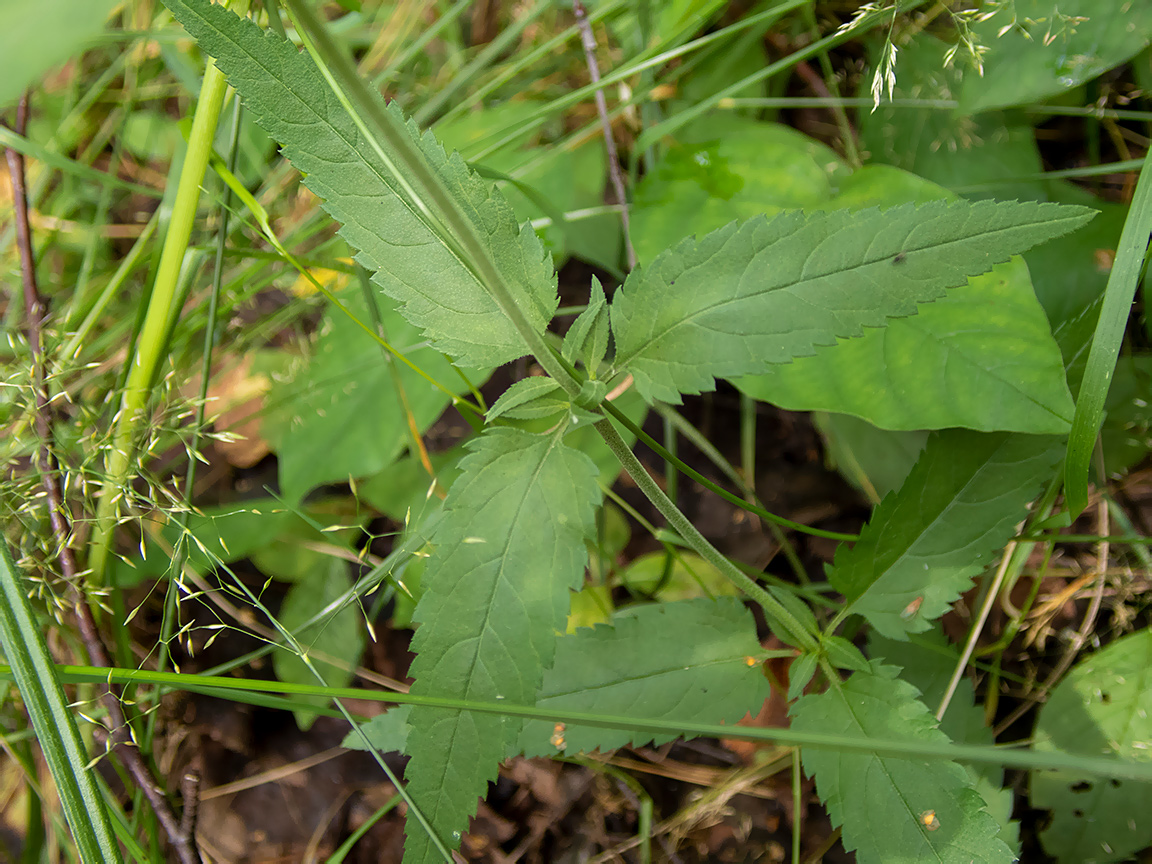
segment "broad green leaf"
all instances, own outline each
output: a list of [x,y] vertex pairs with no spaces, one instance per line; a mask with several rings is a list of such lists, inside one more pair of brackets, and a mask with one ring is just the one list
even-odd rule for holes
[[[1058,684],[1040,710],[1033,747],[1037,750],[1097,756],[1114,754],[1131,761],[1152,760],[1152,629],[1146,628],[1120,639],[1082,661]],[[1037,771],[1032,773],[1031,805],[1052,810],[1052,821],[1040,836],[1046,850],[1060,861],[1079,864],[1119,861],[1152,844],[1152,784],[1082,776],[1072,772]]]
[[832,411],[856,416],[880,428],[904,431],[961,427],[987,431],[1003,430],[1039,434],[1066,433],[1075,407],[1064,377],[1063,361],[1044,314],[1033,292],[1026,264],[1018,257],[949,291],[946,298],[924,306],[916,316],[893,320],[885,329],[869,329],[861,338],[848,340],[759,375],[736,379],[735,383],[744,393],[793,411]]
[[[901,678],[921,692],[920,700],[933,712],[941,702],[959,658],[938,627],[904,641],[890,640],[872,633],[868,642],[870,656],[902,667]],[[984,708],[976,703],[974,690],[970,677],[964,676],[959,680],[939,728],[953,743],[992,746],[995,742],[992,730],[986,725]],[[1000,837],[1018,853],[1019,849],[1019,824],[1011,819],[1014,802],[1013,790],[1003,788],[1004,770],[998,765],[970,763],[964,766],[985,802],[989,812],[1001,827]]]
[[[286,380],[273,387],[266,400],[272,408],[264,417],[263,434],[277,454],[281,492],[287,498],[296,502],[316,486],[375,474],[396,459],[412,440],[406,415],[390,364],[394,364],[417,428],[421,433],[441,415],[451,398],[406,365],[386,354],[379,344],[342,310],[330,306],[321,322],[314,351]],[[464,390],[463,382],[442,355],[421,343],[419,331],[401,317],[392,301],[381,297],[383,332],[386,339],[429,375],[456,393]],[[361,290],[346,291],[341,300],[365,323],[371,323]]]
[[[888,326],[773,368],[764,374],[737,379],[734,383],[745,393],[791,410],[832,411],[856,416],[879,428],[906,431],[958,427],[987,431],[1004,430],[1041,434],[1067,431],[1074,408],[1064,377],[1063,362],[1045,316],[1037,302],[1026,264],[1016,257],[981,276],[973,277],[912,317],[892,320]],[[843,179],[836,197],[823,206],[830,209],[926,202],[954,197],[945,188],[889,165],[868,166]]]
[[[750,711],[757,712],[771,692],[760,663],[763,655],[752,616],[735,597],[715,600],[700,599],[642,605],[616,612],[612,625],[581,629],[558,640],[554,667],[546,674],[536,704],[541,708],[623,716],[641,716],[708,723],[734,723]],[[530,756],[610,750],[625,746],[671,740],[671,735],[652,736],[642,732],[567,724],[563,730],[564,748],[554,746],[555,724],[528,719],[523,726],[516,749]]]
[[[988,813],[967,772],[956,762],[913,760],[806,747],[802,754],[805,770],[815,778],[818,793],[826,805],[834,826],[842,826],[844,846],[863,864],[899,864],[929,861],[952,864],[1006,864],[1015,860],[1013,852],[997,836],[999,827]],[[873,663],[871,672],[856,672],[845,682],[821,694],[801,697],[791,709],[792,727],[799,731],[856,737],[899,738],[911,741],[949,743],[912,685],[898,679],[899,668]]]
[[849,611],[864,616],[880,634],[897,640],[927,629],[930,621],[942,615],[1011,536],[1058,462],[1062,449],[1058,438],[948,430],[932,435],[917,464],[898,491],[887,496],[877,508],[855,544],[840,546],[829,572],[829,582],[847,598]]
[[[493,366],[526,354],[523,340],[467,264],[459,258],[407,194],[372,144],[366,142],[309,57],[281,38],[205,0],[166,0],[166,4],[220,67],[270,136],[281,143],[286,156],[305,176],[305,183],[323,200],[325,209],[342,224],[341,235],[360,252],[356,258],[373,274],[373,281],[402,305],[401,311],[439,349],[466,366]],[[457,154],[449,158],[429,132],[421,136],[411,122],[406,128],[427,162],[476,225],[489,254],[516,293],[515,300],[532,325],[542,332],[558,305],[554,271],[535,234],[529,227],[522,231],[505,199],[466,166]],[[395,165],[397,158],[382,141],[377,144]],[[397,107],[387,108],[399,122],[404,120]]]
[[[294,584],[288,592],[277,616],[281,625],[294,636],[328,686],[345,687],[352,681],[352,670],[364,649],[364,638],[360,623],[361,613],[355,604],[347,604],[319,622],[307,627],[302,625],[347,593],[352,584],[347,571],[347,563],[341,559],[330,558],[325,566],[316,569],[306,578]],[[316,685],[317,679],[301,657],[287,648],[279,647],[273,654],[273,668],[278,678],[283,682]],[[298,710],[293,713],[301,729],[308,729],[317,715],[307,710]],[[297,700],[327,705],[327,698],[296,695]],[[315,657],[313,653],[320,653],[342,663],[345,668]]]
[[919,304],[940,298],[945,292],[1031,246],[1076,228],[1092,216],[1086,208],[1031,203],[931,202],[920,206],[904,205],[890,209],[808,214],[794,211],[724,227],[698,241],[686,240],[659,256],[650,267],[633,271],[612,302],[612,330],[617,342],[617,367],[631,373],[645,398],[679,403],[681,393],[698,393],[714,387],[713,378],[757,374],[844,338],[862,335],[864,327],[884,326],[889,318],[913,315]]
[[1152,42],[1152,4],[1130,0],[1015,0],[1011,8],[973,25],[973,37],[988,48],[982,75],[966,74],[959,108],[969,114],[996,108],[1042,101],[1086,82],[1130,59]]
[[35,82],[46,72],[81,50],[103,30],[106,21],[117,0],[38,0],[34,2],[19,0],[3,0],[0,4],[0,110],[18,100],[22,92]]
[[647,174],[638,185],[632,210],[631,233],[638,260],[647,266],[664,250],[690,235],[702,236],[729,223],[761,215],[773,215],[787,208],[799,209],[817,206],[832,196],[834,178],[848,169],[830,148],[789,127],[722,114],[678,132],[678,143],[669,150],[654,172]]
[[[408,721],[411,709],[411,705],[398,705],[364,723],[360,727],[369,740],[373,749],[383,752],[406,752],[407,740],[411,728]],[[350,749],[361,750],[368,749],[360,732],[355,729],[347,733],[340,746]]]
[[[585,539],[592,536],[594,511],[600,497],[591,460],[563,443],[559,432],[540,437],[509,427],[492,427],[474,441],[445,503],[445,512],[432,537],[434,549],[423,577],[423,593],[414,618],[420,623],[411,646],[417,655],[411,666],[414,694],[526,704],[534,703],[543,671],[551,665],[558,632],[565,630],[570,591],[581,586],[587,555]],[[415,802],[446,844],[457,841],[496,770],[517,726],[494,716],[414,706],[411,715],[409,789]],[[410,864],[437,861],[437,852],[410,814],[405,860]]]
[[876,163],[864,166],[839,181],[835,197],[820,205],[818,209],[847,209],[856,210],[872,207],[882,207],[907,203],[922,204],[941,199],[953,199],[957,197],[944,187],[909,171],[890,165]]
[[827,461],[834,467],[874,505],[901,485],[916,462],[927,441],[928,433],[924,431],[896,432],[880,429],[860,419],[843,414],[816,412],[812,416],[813,422],[824,440]]

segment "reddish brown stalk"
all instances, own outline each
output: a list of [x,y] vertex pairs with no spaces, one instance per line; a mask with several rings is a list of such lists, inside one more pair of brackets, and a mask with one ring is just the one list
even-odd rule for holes
[[[35,461],[46,493],[50,523],[57,546],[56,553],[89,662],[93,666],[108,667],[109,661],[90,609],[81,589],[80,574],[71,545],[71,525],[60,486],[58,465],[52,447],[52,408],[46,378],[43,339],[45,308],[38,289],[28,212],[24,159],[15,149],[7,148],[6,154],[12,188],[17,244],[20,257],[26,322],[25,331],[31,355],[34,398],[34,426],[39,443]],[[108,734],[111,751],[117,756],[143,792],[182,864],[199,864],[200,859],[191,841],[190,833],[182,831],[162,790],[155,781],[134,740],[122,707],[118,688],[105,684],[102,699],[107,711],[111,729]],[[26,92],[18,102],[15,132],[23,137],[26,130],[29,99]]]
[[[629,208],[617,151],[603,89],[599,87],[594,94],[595,102],[602,126],[610,178],[620,211],[626,256],[629,271],[635,268],[637,261],[630,234]],[[594,35],[583,3],[578,0],[574,0],[573,6],[582,41],[591,80],[594,85],[600,82],[601,76],[595,55],[596,47]]]

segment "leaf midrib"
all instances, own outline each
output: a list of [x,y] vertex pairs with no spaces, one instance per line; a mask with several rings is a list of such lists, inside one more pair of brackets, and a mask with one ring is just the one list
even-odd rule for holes
[[[697,309],[668,325],[661,331],[654,333],[631,353],[617,360],[617,367],[625,365],[653,347],[678,328],[693,322],[696,318],[728,305],[747,301],[775,291],[786,290],[790,292],[794,288],[831,277],[851,274],[865,267],[871,267],[891,259],[891,255],[886,254],[873,260],[866,261],[848,268],[828,272],[806,278],[796,279],[736,297],[727,298]],[[908,255],[916,255],[930,251],[938,251],[959,243],[967,243],[1004,232],[1042,225],[1049,225],[1068,219],[1076,219],[1081,217],[1067,216],[1062,219],[1056,219],[1018,224],[993,230],[979,231],[962,238],[932,245],[898,250]],[[917,306],[938,299],[948,288],[942,287],[936,290],[936,297],[922,300],[913,299]],[[651,266],[641,275],[645,278],[658,279],[664,288],[670,287],[663,278],[653,275]],[[680,271],[676,278],[691,270],[706,267],[705,262]],[[813,305],[800,295],[790,294],[798,301]],[[986,272],[997,263],[1003,263],[998,261],[979,273],[970,274],[966,278]],[[884,318],[910,317],[914,312],[906,316],[885,314]],[[836,231],[849,230],[850,225],[846,223]],[[798,227],[799,231],[808,224],[807,220]],[[783,237],[773,243],[785,241],[790,237]],[[744,267],[745,274],[749,267]]]
[[[185,5],[186,9],[222,40],[228,42],[281,87],[287,93],[316,118],[316,125],[322,124],[330,130],[334,136],[345,143],[351,152],[357,154],[359,160],[409,212],[419,223],[425,225],[441,247],[449,253],[480,288],[484,289],[483,284],[449,244],[445,242],[438,231],[419,215],[413,204],[405,196],[400,194],[385,180],[385,176],[374,163],[360,155],[359,149],[330,122],[264,63],[239,42],[232,38],[230,34],[218,27],[205,16],[198,14],[197,10]],[[354,219],[361,228],[384,242],[389,242],[375,231],[362,224],[357,215],[349,211],[345,223]],[[259,39],[278,38],[257,27]],[[291,146],[304,152],[308,152],[306,148],[294,142]],[[328,89],[327,83],[320,79],[320,86]],[[378,269],[383,267],[382,262],[376,262]],[[325,203],[330,203],[331,199],[326,199]]]

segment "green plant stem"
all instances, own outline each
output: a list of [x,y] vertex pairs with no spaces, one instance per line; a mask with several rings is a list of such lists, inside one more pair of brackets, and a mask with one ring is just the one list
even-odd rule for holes
[[815,652],[817,645],[816,640],[790,612],[755,581],[741,571],[711,544],[682,512],[672,503],[608,420],[597,422],[595,427],[629,475],[649,500],[665,518],[672,529],[698,554],[715,567],[762,607],[769,621],[779,627],[792,643],[809,652]]
[[828,531],[811,527],[787,519],[749,502],[724,489],[695,470],[674,455],[668,452],[662,445],[629,419],[626,415],[610,402],[604,402],[601,407],[639,439],[664,459],[674,465],[683,473],[729,502],[771,523],[815,536],[842,541],[853,542],[859,539],[859,535]]
[[[780,728],[763,728],[687,722],[657,718],[639,718],[549,709],[533,706],[405,694],[360,688],[332,688],[275,681],[176,673],[156,673],[149,670],[65,665],[55,668],[60,680],[66,683],[126,683],[130,681],[164,685],[171,688],[226,698],[229,692],[240,691],[326,696],[333,699],[364,699],[396,704],[416,704],[437,708],[593,726],[599,728],[630,729],[669,734],[775,742],[899,758],[936,759],[1034,769],[1068,770],[1090,775],[1152,783],[1152,763],[1066,753],[1027,750],[1013,745],[994,747],[816,733]],[[0,664],[0,680],[13,680],[14,671]]]
[[792,864],[801,864],[801,845],[804,809],[801,794],[801,783],[802,779],[800,753],[800,748],[793,748],[791,755],[792,769],[792,788],[793,810],[792,841]]
[[[145,412],[160,362],[166,351],[168,330],[173,316],[181,267],[188,245],[200,196],[200,185],[207,167],[227,86],[224,76],[210,59],[206,67],[170,223],[140,336],[128,373],[105,466],[105,479],[101,490],[89,558],[90,582],[103,587],[115,527],[135,451],[138,432],[147,419]],[[248,0],[237,0],[235,5],[246,9]]]

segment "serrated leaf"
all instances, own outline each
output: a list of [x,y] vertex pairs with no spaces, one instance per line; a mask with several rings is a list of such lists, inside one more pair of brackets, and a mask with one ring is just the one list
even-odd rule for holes
[[[580,629],[558,641],[554,667],[546,674],[536,703],[540,708],[621,716],[639,716],[707,723],[737,722],[746,712],[758,710],[771,691],[758,661],[763,655],[752,616],[735,597],[715,600],[700,599],[641,605],[617,612],[611,625]],[[661,744],[675,736],[570,724],[563,729],[564,753],[603,751],[654,741]],[[529,756],[556,754],[554,723],[526,720],[516,748]]]
[[[921,692],[920,700],[932,711],[940,704],[959,658],[956,650],[949,645],[940,628],[936,627],[907,641],[890,640],[872,633],[868,645],[871,656],[902,667],[901,678]],[[953,743],[991,746],[995,743],[992,731],[986,724],[984,707],[976,703],[973,685],[968,676],[963,676],[958,682],[939,728]],[[1019,824],[1011,819],[1015,796],[1011,788],[1003,789],[1004,771],[999,765],[970,763],[964,766],[985,803],[989,812],[1000,826],[1000,836],[1014,851],[1019,852]]]
[[[385,354],[380,345],[342,310],[329,307],[322,320],[312,354],[283,381],[275,385],[266,400],[272,409],[264,417],[263,434],[277,454],[281,494],[296,502],[318,485],[372,475],[393,462],[412,441],[404,404],[395,384],[394,370],[397,374],[417,429],[422,433],[443,413],[451,398],[403,363]],[[433,378],[458,394],[464,390],[463,383],[444,356],[423,344],[419,331],[400,316],[391,300],[380,298],[383,329],[390,342]],[[361,290],[346,293],[342,299],[361,321],[371,322]],[[486,370],[473,377],[486,378]]]
[[562,356],[570,363],[574,363],[578,359],[582,361],[589,372],[594,374],[603,360],[607,349],[609,333],[609,314],[607,300],[599,279],[593,277],[589,304],[573,323],[565,337],[562,348]]
[[[1152,760],[1152,629],[1147,628],[1119,639],[1079,663],[1054,689],[1040,710],[1033,747],[1038,751],[1072,753],[1096,756],[1113,754],[1128,760]],[[1031,780],[1031,805],[1053,811],[1052,821],[1040,836],[1045,849],[1060,861],[1086,864],[1119,861],[1152,844],[1152,786],[1142,783],[1078,775],[1074,772],[1034,771]]]
[[[331,603],[345,595],[352,585],[343,559],[330,558],[326,566],[315,570],[309,577],[294,584],[288,592],[277,616],[281,625],[294,636],[328,686],[345,687],[352,681],[352,670],[364,649],[364,638],[360,623],[360,613],[356,605],[349,603],[321,621],[306,627],[302,626]],[[273,653],[273,669],[280,680],[289,683],[316,685],[318,680],[300,656],[282,646]],[[316,717],[315,713],[301,709],[293,712],[302,730],[308,729]],[[297,695],[297,701],[327,704],[327,697]],[[343,663],[344,667],[316,658],[312,653],[321,653]]]
[[[268,134],[280,143],[286,156],[305,176],[305,184],[323,199],[323,206],[342,226],[341,235],[360,252],[357,257],[384,291],[402,303],[402,313],[428,336],[435,347],[467,366],[494,366],[527,353],[521,336],[472,272],[409,198],[376,150],[366,141],[307,55],[280,37],[205,0],[166,0],[166,5],[217,63]],[[495,189],[469,169],[458,155],[448,157],[429,132],[421,136],[410,122],[406,129],[428,164],[454,196],[455,203],[475,224],[488,253],[515,293],[515,302],[541,333],[558,306],[555,275],[533,229],[521,230],[509,205]],[[401,112],[393,105],[386,109],[399,124],[404,124]],[[394,163],[398,161],[385,142],[377,142]]]
[[787,701],[792,702],[802,696],[805,689],[813,677],[818,666],[819,658],[814,654],[803,654],[796,658],[789,669],[789,687],[787,695]]
[[410,731],[409,718],[411,705],[398,705],[360,725],[360,732],[354,729],[347,733],[340,746],[348,749],[367,750],[363,735],[367,736],[372,748],[381,752],[402,752],[406,750],[407,738]]
[[783,212],[770,221],[760,218],[722,228],[697,241],[686,240],[659,256],[649,268],[632,272],[612,302],[612,330],[617,346],[616,367],[630,372],[645,398],[679,403],[681,393],[697,393],[714,388],[714,378],[757,374],[844,338],[862,335],[864,327],[884,326],[890,318],[915,314],[918,304],[938,299],[943,293],[1031,246],[1070,231],[1092,217],[1087,208],[1032,203],[932,202],[920,206],[904,205],[886,210],[817,213]]
[[978,433],[965,430],[948,430],[931,435],[925,450],[898,492],[892,493],[877,507],[854,546],[841,545],[829,573],[830,583],[846,596],[849,611],[862,615],[883,635],[897,639],[927,629],[931,620],[943,614],[1012,535],[1059,459],[1062,449],[1058,439],[999,433]]
[[489,423],[501,416],[506,416],[512,419],[535,419],[553,415],[567,409],[569,401],[561,391],[558,399],[555,395],[561,386],[547,376],[532,376],[515,382],[506,390],[489,409],[485,417]]
[[[1074,408],[1064,375],[1062,359],[1046,317],[1035,296],[1028,266],[1018,257],[953,289],[939,301],[923,306],[915,317],[892,320],[887,327],[867,330],[864,335],[817,351],[814,355],[773,367],[765,374],[737,379],[734,383],[745,393],[791,410],[830,411],[853,415],[885,430],[918,430],[961,427],[985,431],[1006,430],[1037,434],[1067,432]],[[841,181],[839,193],[826,208],[859,208],[954,198],[945,188],[889,165],[865,166]]]
[[[953,761],[903,759],[806,747],[802,754],[804,769],[816,779],[817,790],[835,826],[842,826],[845,848],[856,853],[859,864],[891,864],[931,861],[947,864],[1007,864],[1015,859],[1011,850],[997,838],[998,826],[988,813],[967,772]],[[870,672],[855,672],[847,681],[821,694],[801,697],[790,710],[793,730],[854,737],[897,738],[913,741],[949,743],[913,686],[897,678],[898,668],[874,663]]]
[[[432,537],[435,548],[423,577],[423,594],[414,617],[420,624],[413,640],[412,694],[533,704],[543,672],[551,664],[558,632],[565,628],[570,592],[581,585],[587,556],[585,538],[592,536],[594,511],[600,500],[595,467],[587,457],[563,444],[559,432],[540,437],[509,427],[492,427],[474,441],[445,502],[445,512]],[[495,716],[417,706],[411,713],[409,792],[445,843],[456,841],[490,782],[517,726]],[[439,861],[438,854],[410,813],[405,861],[411,863]]]
[[821,647],[826,654],[829,662],[837,669],[860,671],[868,671],[868,662],[858,648],[846,639],[838,636],[824,636],[821,640]]
[[1006,430],[1036,434],[1067,433],[1075,407],[1065,379],[1063,362],[1047,320],[1033,292],[1026,264],[1018,257],[949,291],[945,299],[924,306],[915,317],[892,320],[889,325],[772,369],[761,375],[736,379],[734,383],[747,394],[792,411],[833,411],[858,417],[881,429],[905,431],[959,427],[988,431]]

